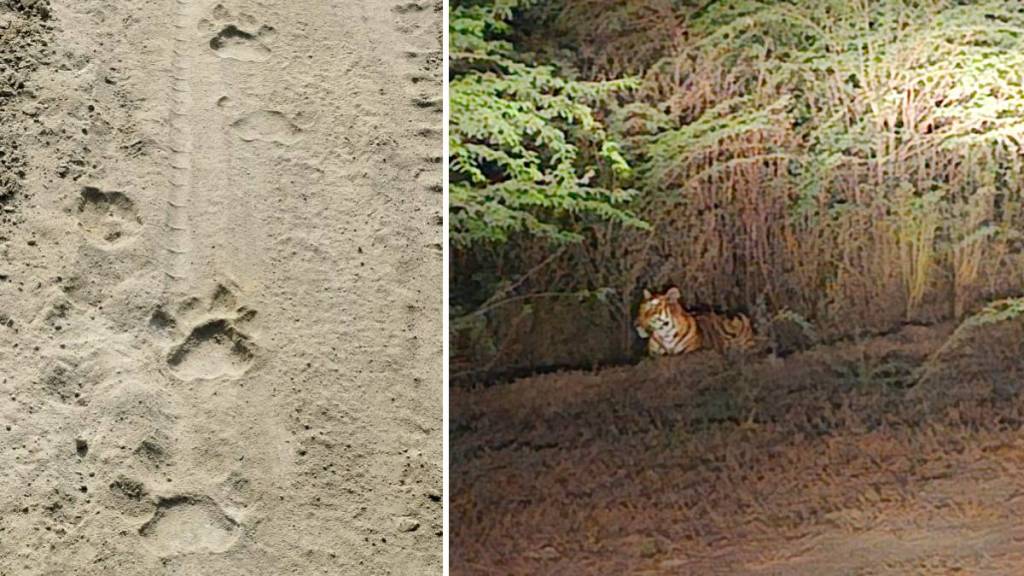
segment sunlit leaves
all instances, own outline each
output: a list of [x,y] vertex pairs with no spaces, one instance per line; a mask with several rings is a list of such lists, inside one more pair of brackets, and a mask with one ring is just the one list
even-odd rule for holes
[[452,77],[450,85],[450,126],[451,224],[452,240],[459,245],[506,241],[511,233],[524,232],[560,242],[579,240],[580,234],[567,225],[573,215],[587,215],[641,227],[646,225],[624,208],[637,193],[614,185],[616,179],[629,177],[630,168],[618,144],[608,136],[603,124],[595,116],[594,107],[636,85],[632,80],[597,83],[580,82],[561,77],[553,67],[529,65],[518,60],[510,44],[498,38],[508,31],[508,21],[514,11],[525,3],[512,0],[498,0],[485,3],[456,3],[451,18]]

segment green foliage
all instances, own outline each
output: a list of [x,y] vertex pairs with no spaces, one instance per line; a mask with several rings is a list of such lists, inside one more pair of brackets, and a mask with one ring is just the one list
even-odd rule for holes
[[452,240],[457,246],[505,242],[513,232],[523,232],[557,241],[576,241],[582,237],[571,225],[586,217],[615,221],[642,228],[646,225],[624,207],[637,193],[618,184],[631,174],[617,142],[609,137],[593,108],[636,85],[635,81],[583,82],[561,77],[553,66],[528,64],[516,58],[512,44],[500,37],[509,33],[512,12],[528,3],[522,0],[494,0],[486,3],[457,2],[453,8],[450,25],[452,78],[450,85],[450,199]]
[[1024,314],[1024,298],[1010,298],[989,303],[983,310],[967,319],[963,324],[964,327],[970,327],[998,323],[1016,319]]
[[[516,295],[613,287],[625,348],[638,291],[645,286],[680,285],[686,302],[747,309],[762,295],[769,311],[787,309],[813,323],[822,339],[893,329],[901,322],[964,318],[993,296],[1024,292],[1019,253],[1024,230],[1024,11],[1019,0],[549,0],[516,15],[532,26],[508,29],[508,14],[523,7],[515,1],[491,12],[479,7],[460,27],[470,38],[452,40],[464,53],[455,57],[455,82],[466,81],[477,104],[453,103],[476,129],[455,146],[464,164],[452,167],[454,196],[465,205],[451,219],[467,238],[507,237],[512,230],[528,229],[550,236],[580,234],[585,241],[569,245],[563,256],[516,288]],[[541,133],[517,122],[543,118],[540,93],[562,95],[568,90],[557,75],[512,54],[513,45],[497,38],[515,38],[515,45],[563,58],[584,82],[636,76],[641,80],[628,90],[588,92],[580,101],[555,100],[569,112],[543,123],[565,138],[536,143]],[[648,234],[614,220],[602,226],[561,205],[562,191],[579,185],[576,177],[603,191],[630,186],[643,192],[640,200],[627,205],[656,231]],[[550,253],[518,235],[505,246],[466,249],[474,265],[512,275],[531,270]],[[626,176],[600,154],[604,140],[634,169]],[[526,187],[551,181],[552,195],[525,194]],[[556,153],[564,145],[574,147],[562,166]],[[494,159],[473,151],[480,139]],[[599,127],[592,135],[580,134],[591,120]],[[580,103],[588,114],[574,115]]]

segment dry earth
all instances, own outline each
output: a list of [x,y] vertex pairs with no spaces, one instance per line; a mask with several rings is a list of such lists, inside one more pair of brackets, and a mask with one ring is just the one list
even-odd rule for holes
[[711,354],[660,360],[595,372],[562,372],[484,387],[454,389],[452,395],[452,575],[619,574],[804,576],[920,574],[1024,574],[1024,354],[1024,322],[1008,320],[997,324],[964,327],[908,327],[892,335],[811,350],[782,359],[758,358],[733,363]]
[[347,0],[0,0],[0,576],[129,575],[439,574],[441,570],[441,10],[439,1]]

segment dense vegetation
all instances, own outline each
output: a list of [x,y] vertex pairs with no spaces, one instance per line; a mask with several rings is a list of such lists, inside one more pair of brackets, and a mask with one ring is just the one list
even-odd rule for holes
[[[609,138],[590,106],[631,85],[626,81],[595,83],[580,82],[558,76],[552,66],[532,65],[518,60],[512,44],[499,38],[510,30],[507,22],[513,9],[527,3],[522,0],[500,0],[485,4],[456,3],[451,17],[451,139],[450,146],[452,238],[458,245],[506,241],[510,233],[523,232],[556,241],[579,241],[580,236],[566,226],[566,214],[585,214],[642,226],[636,218],[620,207],[634,196],[634,191],[617,187],[614,180],[630,172],[616,141]],[[607,174],[608,185],[599,184],[598,171]]]
[[[542,220],[570,232],[577,242],[553,254],[546,240],[518,234],[502,245],[459,245],[453,255],[453,296],[465,307],[485,299],[497,279],[515,280],[512,299],[507,285],[501,290],[509,305],[489,310],[487,327],[461,342],[470,350],[486,335],[492,357],[509,339],[551,346],[536,337],[547,321],[576,332],[604,329],[623,351],[630,349],[629,320],[642,287],[679,284],[687,301],[740,308],[769,315],[785,310],[812,321],[823,335],[836,337],[891,328],[903,322],[959,318],[993,298],[1018,294],[1024,277],[1018,254],[1024,217],[1021,148],[1024,131],[1024,5],[1011,0],[811,0],[767,1],[575,0],[517,10],[504,33],[532,51],[528,58],[552,64],[546,70],[589,83],[639,78],[635,87],[609,98],[590,95],[596,126],[577,122],[572,138],[621,143],[622,157],[603,164],[632,166],[632,172],[598,180],[637,191],[636,197],[614,195],[616,212],[594,211],[604,219]],[[552,299],[542,313],[530,295],[602,293],[602,302],[585,306],[588,323],[566,326],[566,318],[581,317],[579,302]],[[490,362],[514,363],[527,343]],[[528,61],[505,43],[502,54],[510,62]],[[573,158],[578,174],[595,154]],[[540,219],[546,212],[521,203],[522,211]],[[455,232],[466,212],[454,204]],[[452,163],[453,181],[461,177],[458,156]],[[651,227],[634,226],[629,210]],[[452,84],[453,103],[465,88]],[[464,120],[453,114],[453,136]],[[557,308],[573,309],[560,318]]]

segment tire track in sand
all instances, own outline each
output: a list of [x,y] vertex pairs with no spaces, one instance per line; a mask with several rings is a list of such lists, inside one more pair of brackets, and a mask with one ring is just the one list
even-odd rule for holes
[[170,186],[165,214],[164,233],[162,237],[164,254],[165,296],[172,298],[185,296],[189,288],[188,280],[191,275],[191,264],[190,257],[192,237],[190,211],[193,194],[193,178],[192,159],[193,137],[190,121],[193,103],[191,80],[191,60],[192,0],[176,0],[176,7],[172,53],[171,76],[172,85],[169,118],[169,180]]

